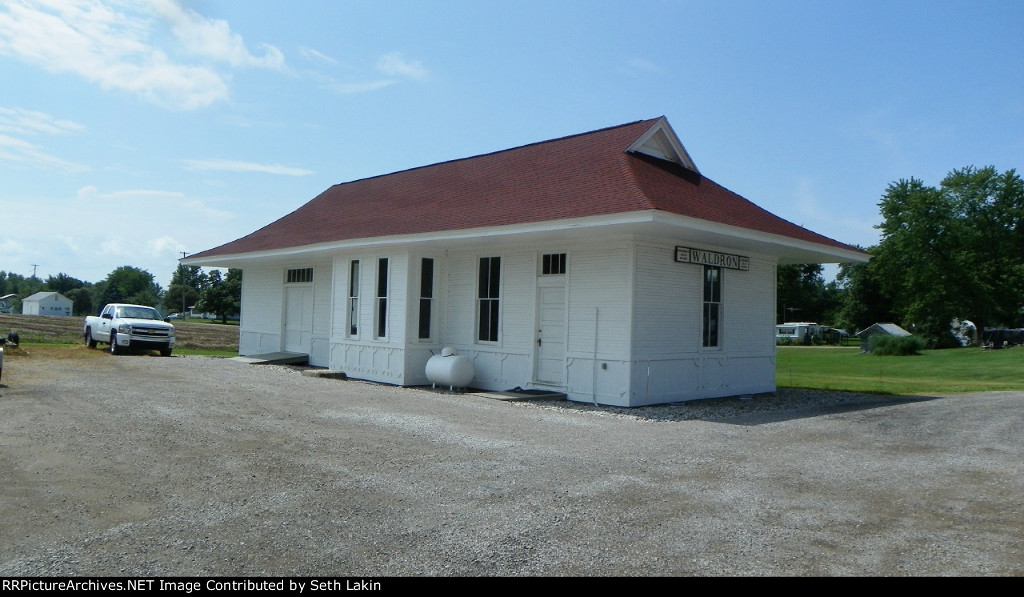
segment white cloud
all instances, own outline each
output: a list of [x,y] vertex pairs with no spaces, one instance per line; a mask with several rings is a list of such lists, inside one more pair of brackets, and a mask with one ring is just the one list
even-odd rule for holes
[[131,252],[125,249],[120,238],[114,237],[108,235],[108,236],[103,237],[98,253],[101,255],[124,256],[130,256]]
[[237,214],[230,212],[209,207],[202,202],[198,201],[189,201],[182,205],[183,210],[200,217],[205,221],[225,221],[234,219]]
[[422,80],[427,77],[428,71],[422,66],[421,62],[416,60],[412,61],[406,60],[399,52],[393,52],[382,56],[378,59],[377,68],[380,72],[390,76],[396,76],[416,80]]
[[87,165],[70,162],[45,153],[36,145],[24,140],[0,134],[0,161],[47,170],[56,170],[64,172],[83,172],[91,170]]
[[80,252],[80,248],[76,243],[74,238],[70,236],[62,235],[55,235],[54,238],[62,243],[67,249],[72,254]]
[[20,137],[38,135],[57,135],[81,132],[86,128],[72,121],[56,119],[42,112],[11,108],[0,107],[0,161],[37,168],[67,172],[81,172],[90,170],[88,166],[67,161],[43,152],[37,145]]
[[150,255],[157,256],[169,253],[180,256],[184,249],[182,244],[172,237],[166,235],[161,237],[147,240],[147,249]]
[[395,84],[399,81],[392,79],[380,80],[357,83],[334,83],[330,85],[331,89],[341,94],[346,95],[373,91],[387,87]]
[[337,60],[312,48],[306,47],[299,47],[300,55],[304,58],[311,61],[318,61],[330,64],[338,64]]
[[285,63],[283,54],[274,46],[267,44],[261,44],[264,54],[260,56],[255,55],[249,51],[242,36],[231,31],[230,25],[224,20],[207,18],[192,10],[186,9],[176,0],[149,0],[157,13],[170,23],[172,32],[182,44],[183,50],[191,54],[208,58],[228,64],[235,67],[255,67],[279,70],[284,68]]
[[219,171],[244,172],[258,172],[281,175],[302,176],[313,174],[312,170],[285,166],[278,164],[265,164],[233,160],[220,159],[190,160],[182,160],[188,170],[206,171],[210,170]]
[[[154,201],[161,206],[172,206],[176,214],[183,216],[185,220],[189,218],[200,218],[205,221],[227,221],[237,217],[234,213],[209,207],[200,200],[192,199],[187,199],[185,193],[174,191],[168,191],[148,189],[131,189],[101,193],[97,187],[89,185],[78,189],[76,196],[79,205],[89,205],[90,201],[101,200],[114,205],[118,208],[136,206],[145,201]],[[167,219],[168,226],[174,226],[171,219]],[[85,209],[94,209],[90,206]]]
[[[198,57],[233,67],[255,67],[282,70],[285,58],[277,48],[265,44],[262,56],[249,52],[241,36],[232,32],[225,21],[206,18],[172,0],[31,0],[0,5],[0,54],[12,55],[54,73],[71,73],[102,87],[137,94],[158,105],[171,109],[187,110],[205,107],[229,97],[228,75],[220,73],[211,64],[191,64],[171,58],[172,53]],[[178,44],[161,47],[155,44],[160,19],[168,24]]]
[[87,130],[84,126],[69,120],[56,119],[43,112],[13,108],[0,107],[0,131],[23,135],[34,134],[47,134],[54,135],[81,132]]
[[97,187],[89,185],[91,186],[86,186],[79,189],[76,194],[76,197],[80,199],[86,199],[94,197],[99,193]]
[[165,200],[174,200],[183,198],[184,194],[180,192],[143,189],[133,189],[104,193],[100,193],[96,187],[91,185],[80,188],[76,194],[77,198],[82,199],[111,199],[115,200],[126,199],[146,199],[151,198]]
[[371,92],[398,84],[403,79],[421,81],[426,79],[429,73],[418,60],[407,60],[399,52],[392,52],[379,58],[375,66],[377,71],[386,76],[382,78],[346,83],[339,82],[325,77],[327,87],[339,94],[346,95]]
[[22,254],[24,249],[20,242],[16,240],[8,238],[0,239],[0,254],[5,255],[5,260],[9,262],[13,256]]

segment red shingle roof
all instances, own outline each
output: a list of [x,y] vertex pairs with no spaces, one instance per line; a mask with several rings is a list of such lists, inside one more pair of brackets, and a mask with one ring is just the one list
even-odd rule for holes
[[335,185],[295,211],[245,237],[188,257],[192,259],[265,251],[356,239],[459,230],[642,211],[657,210],[847,250],[856,249],[808,230],[776,216],[703,176],[670,162],[624,151],[661,120],[651,119],[492,153]]

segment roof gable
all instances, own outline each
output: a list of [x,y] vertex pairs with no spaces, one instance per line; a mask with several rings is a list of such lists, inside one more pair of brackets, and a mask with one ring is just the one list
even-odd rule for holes
[[519,226],[627,214],[668,214],[847,251],[860,251],[783,220],[701,175],[664,116],[491,153],[334,185],[295,211],[242,238],[183,259],[186,263],[209,265],[213,256],[239,256],[372,239],[404,237]]
[[699,171],[666,119],[662,117],[642,135],[625,150],[629,153],[642,154],[674,163],[699,175]]
[[875,333],[883,333],[894,336],[909,336],[913,334],[894,323],[876,323],[857,333],[858,336],[874,334]]

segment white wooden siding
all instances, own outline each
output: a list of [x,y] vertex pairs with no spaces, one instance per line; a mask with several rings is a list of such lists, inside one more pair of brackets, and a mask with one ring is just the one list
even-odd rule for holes
[[[404,354],[404,377],[406,385],[426,385],[430,383],[426,376],[426,364],[430,357],[440,353],[445,344],[445,299],[447,268],[447,261],[443,254],[428,253],[410,255],[408,274],[405,282],[406,288],[405,293],[408,298],[405,307],[405,335],[407,339]],[[419,339],[419,309],[422,269],[422,261],[426,257],[434,260],[431,339]]]
[[[761,256],[751,255],[749,271],[722,269],[722,313],[719,348],[703,348],[700,339],[703,297],[703,267],[674,261],[674,246],[687,243],[667,241],[639,243],[637,249],[634,322],[633,353],[629,374],[630,390],[625,406],[631,406],[774,391],[774,317],[775,271],[774,262]],[[735,252],[723,247],[707,246],[710,251]]]
[[333,263],[328,258],[311,263],[314,269],[313,290],[313,325],[309,359],[309,365],[319,367],[329,367],[329,342],[331,335],[333,288]]
[[572,250],[568,273],[568,295],[569,327],[567,341],[567,353],[573,357],[594,357],[609,359],[627,359],[629,354],[629,339],[631,323],[629,313],[632,307],[632,295],[631,248],[623,241],[610,241],[599,246],[593,246]]
[[696,353],[701,349],[701,324],[703,293],[703,268],[699,265],[674,262],[675,245],[642,243],[637,246],[636,264],[634,325],[632,339],[634,360]]
[[282,342],[283,280],[281,266],[272,264],[243,268],[240,319],[240,332],[239,355],[253,355],[281,351]]
[[[724,270],[721,348],[710,350],[700,346],[702,267],[673,261],[677,239],[636,240],[624,235],[565,246],[482,244],[430,253],[389,248],[338,253],[332,259],[310,263],[268,265],[245,269],[243,282],[242,355],[280,350],[283,310],[283,273],[286,267],[314,267],[314,338],[310,364],[343,371],[353,378],[403,385],[426,385],[425,363],[445,345],[472,359],[475,372],[472,387],[494,390],[533,387],[539,255],[564,251],[569,256],[566,280],[567,315],[565,392],[571,400],[631,406],[774,390],[774,261],[767,256],[750,255],[750,271]],[[480,257],[501,257],[500,333],[497,343],[477,342],[477,282]],[[417,338],[420,262],[422,256],[435,258],[434,337],[430,343]],[[388,338],[374,339],[377,259],[389,258]],[[347,337],[347,309],[349,265],[352,259],[360,260],[359,337]],[[721,246],[707,249],[735,252]]]
[[633,301],[632,243],[629,239],[620,238],[574,247],[570,254],[567,277],[568,318],[566,381],[565,392],[570,399],[581,401],[596,401],[607,404],[623,404],[628,393],[631,316]]
[[[777,280],[775,262],[761,257],[752,257],[750,272],[736,272],[726,269],[723,284],[723,309],[725,314],[723,324],[723,347],[732,355],[775,355],[775,301]],[[742,281],[738,288],[733,288],[733,283]]]
[[[332,268],[336,273],[333,285],[334,299],[331,311],[333,316],[329,331],[329,356],[325,365],[331,369],[343,371],[350,377],[401,385],[409,385],[405,378],[404,353],[407,325],[409,257],[407,252],[383,250],[373,252],[365,251],[335,256]],[[387,338],[376,338],[377,287],[378,261],[382,258],[388,258]],[[351,260],[360,261],[359,298],[357,321],[357,337],[348,337],[348,286]]]
[[309,340],[309,363],[314,366],[327,366],[329,358],[329,341],[331,325],[332,283],[332,264],[328,258],[315,261],[284,261],[243,268],[239,352],[242,356],[276,352],[283,349],[283,323],[285,304],[285,274],[288,269],[312,267],[314,271],[313,286],[313,325]]
[[446,300],[444,309],[446,324],[441,340],[441,344],[462,347],[472,346],[475,342],[476,316],[476,292],[478,259],[476,255],[462,253],[449,256],[446,289],[444,284],[439,290]]
[[[499,249],[477,248],[450,256],[448,263],[448,289],[444,293],[447,306],[445,314],[446,328],[443,344],[451,346],[474,361],[473,387],[502,390],[518,386],[527,388],[532,380],[532,348],[534,340],[534,305],[536,269],[536,251],[518,248],[503,247]],[[501,257],[499,341],[495,343],[477,342],[477,287],[479,260],[483,257]]]

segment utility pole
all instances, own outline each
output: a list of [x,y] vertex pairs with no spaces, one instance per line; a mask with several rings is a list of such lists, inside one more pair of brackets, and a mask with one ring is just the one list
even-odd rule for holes
[[[185,266],[179,263],[180,278],[181,278],[180,282],[182,287],[181,290],[182,308],[180,312],[183,318],[185,315]],[[186,257],[188,253],[182,250],[182,260]]]
[[38,264],[31,264],[33,268],[33,272],[32,277],[35,278],[36,278],[36,269],[38,266]]

